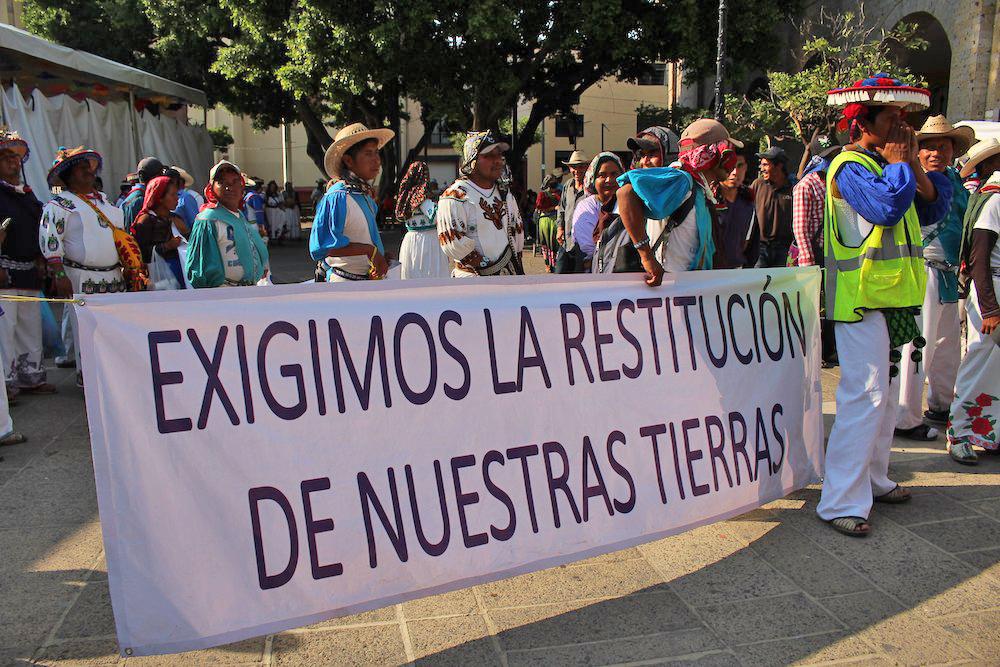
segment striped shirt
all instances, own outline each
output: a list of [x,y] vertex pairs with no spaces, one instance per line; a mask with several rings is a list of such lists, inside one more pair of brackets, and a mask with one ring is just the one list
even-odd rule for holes
[[798,266],[808,266],[822,263],[822,257],[817,258],[813,256],[813,247],[823,247],[823,237],[824,205],[826,190],[825,178],[818,172],[811,172],[802,178],[793,189],[793,232],[796,244],[799,250]]

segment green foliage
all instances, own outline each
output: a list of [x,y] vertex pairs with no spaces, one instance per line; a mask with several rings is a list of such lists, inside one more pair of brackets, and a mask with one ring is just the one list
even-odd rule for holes
[[738,101],[746,124],[768,137],[778,139],[795,139],[806,145],[816,134],[833,132],[841,113],[838,109],[827,106],[826,97],[829,90],[845,86],[878,72],[885,72],[904,81],[921,85],[919,78],[901,65],[901,57],[907,50],[921,50],[927,48],[927,42],[917,36],[915,25],[901,25],[890,31],[867,26],[863,5],[859,4],[857,10],[834,14],[822,9],[817,20],[804,22],[798,27],[804,39],[797,71],[790,73],[773,71],[768,73],[770,91],[760,99]]
[[[526,139],[522,136],[526,130],[528,123],[527,119],[518,118],[518,129],[519,141],[524,141],[529,146],[542,141],[542,133],[540,127],[535,129],[533,135],[530,139]],[[451,134],[449,138],[452,146],[458,155],[462,155],[465,141],[468,135],[467,131],[459,131]],[[500,121],[499,126],[499,135],[505,137],[511,137],[512,119],[508,117]]]
[[236,141],[235,140],[229,131],[228,126],[224,125],[211,128],[207,130],[212,139],[214,147],[219,150],[225,150]]

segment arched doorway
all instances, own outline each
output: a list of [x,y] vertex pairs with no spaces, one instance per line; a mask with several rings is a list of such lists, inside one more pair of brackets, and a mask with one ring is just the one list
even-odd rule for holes
[[906,24],[917,24],[917,36],[929,42],[926,50],[904,50],[898,47],[893,51],[900,63],[907,67],[919,77],[926,81],[931,92],[931,100],[930,107],[925,113],[915,114],[911,121],[914,126],[919,127],[928,115],[947,114],[952,51],[947,33],[940,22],[931,14],[924,12],[917,12],[904,17],[895,25]]

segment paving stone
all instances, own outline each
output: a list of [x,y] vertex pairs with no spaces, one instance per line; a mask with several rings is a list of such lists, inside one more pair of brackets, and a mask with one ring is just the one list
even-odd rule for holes
[[767,598],[714,605],[700,609],[700,614],[705,621],[728,645],[733,646],[769,640],[787,638],[818,632],[843,630],[842,626],[824,610],[800,593]]
[[103,544],[99,521],[93,520],[77,526],[69,525],[55,527],[55,532],[49,532],[49,527],[39,529],[39,535],[47,535],[51,539],[61,534],[61,539],[48,542],[46,546],[36,545],[36,551],[26,551],[25,556],[30,555],[30,560],[26,561],[23,567],[24,572],[61,572],[68,581],[75,576],[74,581],[85,581],[87,574],[81,567],[89,567],[102,552]]
[[758,643],[741,647],[735,651],[744,666],[753,667],[775,666],[797,664],[809,664],[875,657],[875,650],[864,642],[844,632],[833,632],[818,635]]
[[932,492],[927,493],[914,493],[911,502],[896,505],[882,504],[876,505],[873,520],[883,517],[887,517],[899,524],[906,526],[926,522],[948,520],[959,518],[976,516],[975,511],[959,502],[943,494]]
[[[1000,481],[993,481],[996,475],[991,475],[989,479],[993,483],[957,483],[952,485],[939,487],[938,492],[960,501],[973,501],[989,499],[996,499],[1000,498]],[[974,480],[975,475],[970,475],[973,479]]]
[[770,596],[797,591],[795,584],[778,574],[766,562],[748,549],[744,549],[692,573],[670,581],[670,586],[680,597],[693,606],[698,607],[732,601]]
[[1000,562],[1000,547],[997,548],[971,552],[957,553],[956,557],[978,569],[982,570],[989,571],[995,576],[1000,577],[1000,567],[997,567]]
[[500,655],[489,636],[489,631],[481,616],[467,616],[444,619],[426,619],[407,622],[407,626],[414,657],[417,664],[452,665],[459,667],[470,665],[484,666],[501,664]]
[[974,657],[947,632],[937,627],[937,622],[921,618],[916,614],[901,614],[884,620],[872,626],[857,632],[854,636],[873,645],[875,649],[900,663],[908,665],[945,663]]
[[[27,442],[17,445],[7,446],[0,448],[0,455],[4,459],[0,463],[0,470],[10,474],[20,470],[43,451],[43,443],[37,442],[30,434],[26,434],[29,439]],[[20,429],[20,425],[16,425],[16,428]]]
[[977,501],[965,503],[967,506],[987,516],[989,516],[997,520],[1000,520],[1000,503],[995,500],[988,500],[984,501]]
[[107,580],[89,582],[69,611],[66,617],[56,633],[56,638],[74,638],[115,635],[115,626]]
[[397,619],[395,608],[394,606],[389,606],[353,615],[340,617],[327,620],[307,627],[311,629],[321,629],[338,627],[350,625],[367,625],[375,623],[384,623],[389,622],[396,623]]
[[624,549],[581,561],[574,565],[590,565],[604,563],[610,563],[642,559],[643,555],[637,547]]
[[93,474],[87,471],[24,469],[0,489],[0,505],[4,510],[0,515],[0,528],[21,528],[62,524],[82,524],[98,518],[96,492]]
[[402,664],[408,662],[399,627],[365,627],[336,629],[319,632],[282,633],[273,637],[272,650],[272,665],[373,665]]
[[81,640],[77,639],[60,642],[42,649],[38,653],[35,658],[38,664],[47,665],[56,665],[68,667],[72,665],[114,665],[118,663],[120,657],[116,640],[107,638]]
[[512,667],[539,665],[558,667],[578,665],[599,665],[654,660],[704,652],[722,647],[721,641],[712,633],[703,628],[664,633],[654,635],[531,650],[507,652],[508,664]]
[[851,630],[858,630],[872,625],[903,611],[903,607],[897,602],[882,592],[872,590],[840,596],[819,599],[818,602]]
[[79,526],[67,525],[54,525],[56,526],[38,527],[27,530],[20,528],[0,528],[0,575],[10,576],[34,571],[36,562],[40,560],[51,560],[52,552],[57,549],[67,549],[67,560],[59,564],[66,570],[81,566],[86,560],[87,554],[78,552],[68,546],[82,538],[90,539],[90,533]]
[[496,609],[488,612],[499,631],[498,637],[503,650],[527,649],[647,635],[683,629],[697,629],[707,631],[673,592],[664,592],[628,596],[596,603],[567,603],[512,609]]
[[784,575],[808,593],[817,597],[848,592],[870,590],[872,585],[847,566],[800,533],[787,526],[779,526],[751,544],[751,549],[776,570]]
[[1000,626],[997,622],[996,614],[980,614],[974,613],[961,616],[950,617],[939,621],[940,628],[952,635],[954,641],[973,653],[979,659],[994,665],[1000,664]]
[[979,517],[968,519],[957,519],[949,521],[909,527],[913,532],[948,552],[952,553],[995,546],[1000,544],[1000,522],[984,517]]
[[157,656],[131,657],[125,660],[125,667],[157,667],[161,666],[174,667],[185,667],[191,665],[225,665],[230,666],[241,665],[254,665],[259,663],[263,656],[265,637],[261,637],[217,647],[212,649]]
[[945,616],[981,610],[993,609],[1000,606],[1000,580],[990,575],[979,573],[952,586],[914,606],[914,610],[919,614],[931,617]]
[[640,591],[649,592],[667,589],[657,573],[647,562],[641,560],[582,566],[562,566],[484,585],[480,587],[485,605],[490,608],[509,607],[576,600],[612,597]]
[[478,604],[472,589],[463,589],[445,594],[423,598],[403,603],[403,612],[406,619],[415,619],[435,616],[464,615],[478,613]]

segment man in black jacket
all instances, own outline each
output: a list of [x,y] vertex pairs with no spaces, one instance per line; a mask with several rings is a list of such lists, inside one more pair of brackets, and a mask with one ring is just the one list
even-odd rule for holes
[[[22,166],[29,154],[28,144],[14,132],[4,127],[0,127],[0,226],[6,225],[6,235],[0,247],[0,288],[4,293],[38,297],[41,288],[44,268],[38,240],[42,205],[22,179]],[[21,393],[55,394],[55,387],[46,382],[46,372],[43,362],[43,344],[40,303],[5,301],[3,305],[4,314],[0,319],[0,350],[2,354],[4,375],[9,395]]]

